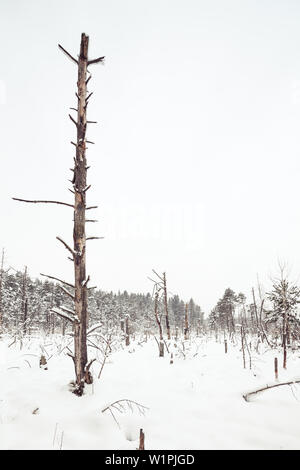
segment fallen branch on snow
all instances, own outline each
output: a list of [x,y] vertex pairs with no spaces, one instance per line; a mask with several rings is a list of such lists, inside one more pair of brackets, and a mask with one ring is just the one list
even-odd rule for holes
[[266,385],[266,386],[260,389],[244,394],[243,397],[247,402],[249,401],[249,397],[252,395],[257,394],[264,391],[277,387],[286,385],[289,386],[300,383],[300,379],[296,380],[295,380],[287,382],[270,385]]

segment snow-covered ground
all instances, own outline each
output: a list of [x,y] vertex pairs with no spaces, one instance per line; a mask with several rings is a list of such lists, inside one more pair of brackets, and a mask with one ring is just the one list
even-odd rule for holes
[[[92,371],[95,378],[93,385],[86,386],[86,393],[82,398],[70,393],[68,383],[74,379],[73,362],[62,348],[64,339],[56,337],[25,339],[21,348],[19,340],[11,346],[12,338],[4,337],[0,341],[0,449],[126,449],[133,450],[137,448],[140,427],[145,431],[145,449],[300,449],[300,387],[279,387],[254,396],[249,403],[242,398],[242,394],[274,382],[273,364],[275,355],[279,360],[279,382],[300,377],[300,351],[289,354],[287,371],[281,369],[282,356],[280,351],[266,350],[260,354],[253,353],[252,370],[244,369],[240,348],[229,343],[228,353],[224,354],[224,345],[212,339],[198,338],[185,357],[174,348],[174,363],[170,365],[170,355],[159,359],[157,344],[153,339],[139,344],[137,340],[127,348],[114,352],[107,361],[99,380],[97,378],[101,365],[99,361],[93,362]],[[129,399],[147,407],[143,416],[134,403],[131,409],[124,401],[122,413],[112,408],[115,420],[109,410],[102,412],[105,407],[113,402],[122,399]],[[43,347],[50,357],[47,370],[40,369],[39,362]],[[95,357],[95,350],[91,349],[90,358]]]

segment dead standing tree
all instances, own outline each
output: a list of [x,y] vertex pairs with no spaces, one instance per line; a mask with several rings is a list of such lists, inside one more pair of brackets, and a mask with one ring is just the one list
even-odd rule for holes
[[25,336],[27,333],[28,310],[28,306],[27,289],[27,266],[25,266],[24,272],[22,278],[22,304],[23,324],[23,332]]
[[164,271],[163,276],[163,285],[164,297],[165,315],[166,323],[167,337],[169,341],[171,338],[170,331],[170,327],[168,310],[168,306],[167,287],[166,278],[166,274]]
[[153,273],[157,276],[158,280],[154,280],[150,278],[149,279],[153,282],[156,289],[163,292],[163,299],[165,314],[166,327],[168,340],[172,339],[171,338],[170,329],[169,315],[168,308],[168,299],[167,288],[166,273],[164,272],[161,277],[153,268]]
[[[87,106],[92,93],[87,93],[87,85],[91,77],[88,67],[93,64],[104,62],[104,56],[93,60],[88,60],[88,53],[89,37],[83,32],[81,36],[80,53],[77,60],[59,44],[59,48],[78,66],[77,96],[77,108],[71,108],[77,112],[77,121],[69,114],[71,121],[75,124],[77,132],[77,143],[72,142],[76,149],[76,155],[74,159],[73,177],[72,182],[73,187],[71,191],[74,195],[74,204],[57,201],[13,199],[30,203],[49,203],[67,206],[74,209],[73,244],[73,249],[59,237],[57,238],[71,254],[71,259],[74,264],[74,284],[68,283],[52,276],[46,276],[58,281],[63,284],[62,291],[74,300],[74,310],[62,308],[58,309],[54,308],[53,312],[72,322],[74,330],[74,354],[73,359],[75,368],[76,380],[75,393],[79,396],[83,395],[84,383],[92,383],[92,378],[89,370],[91,363],[87,364],[87,329],[88,319],[87,296],[89,277],[86,277],[86,241],[101,237],[86,237],[86,222],[96,222],[91,219],[86,219],[86,211],[98,206],[86,206],[86,193],[90,187],[87,183],[87,174],[86,143],[93,143],[86,139],[87,124],[96,122],[87,120]],[[74,292],[68,291],[70,287]]]
[[155,316],[156,320],[159,330],[159,338],[160,338],[158,343],[159,351],[159,357],[164,357],[164,345],[163,332],[161,322],[161,317],[159,314],[159,292],[158,289],[155,293],[155,301],[154,299],[155,305],[154,304]]
[[185,308],[184,326],[184,340],[188,340],[189,338],[189,326],[188,311],[188,307],[189,307],[188,303],[186,303]]

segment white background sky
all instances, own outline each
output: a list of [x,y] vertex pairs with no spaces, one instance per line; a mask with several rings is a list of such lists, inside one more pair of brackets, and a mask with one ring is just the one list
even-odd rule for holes
[[76,56],[79,51],[80,35],[83,31],[90,36],[90,58],[106,55],[105,66],[93,66],[89,90],[94,92],[89,109],[89,118],[100,123],[90,127],[89,138],[97,143],[87,151],[90,165],[88,203],[100,206],[93,214],[101,223],[88,226],[88,234],[104,236],[105,240],[89,242],[88,271],[99,288],[112,291],[147,292],[153,287],[147,278],[152,268],[167,272],[170,290],[187,300],[192,296],[208,314],[227,286],[248,295],[258,273],[267,288],[269,275],[276,273],[278,257],[288,262],[296,279],[300,273],[300,213],[299,200],[300,148],[300,5],[299,1],[169,0],[53,0],[0,0],[0,30],[1,46],[0,91],[1,165],[0,203],[1,222],[0,247],[5,246],[8,263],[21,270],[26,264],[32,277],[44,272],[71,280],[73,271],[65,249],[54,239],[58,235],[72,243],[72,210],[66,207],[22,204],[11,200],[12,196],[33,199],[53,199],[72,202],[72,194],[67,190],[74,149],[70,142],[75,139],[75,128],[67,116],[70,107],[75,105],[76,66],[57,49],[58,42]]

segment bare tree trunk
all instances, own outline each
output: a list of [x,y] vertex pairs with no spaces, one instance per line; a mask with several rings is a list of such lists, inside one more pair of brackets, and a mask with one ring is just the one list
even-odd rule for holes
[[256,301],[255,296],[254,288],[252,288],[252,292],[254,308],[256,322],[256,326],[257,332],[258,337],[260,337],[260,331],[259,326],[258,313]]
[[245,350],[244,339],[245,335],[243,326],[241,326],[241,342],[243,358],[243,366],[245,370],[246,367]]
[[27,334],[27,326],[28,310],[27,291],[27,266],[25,266],[25,268],[22,281],[22,302],[23,322],[23,333],[26,334]]
[[276,356],[274,359],[274,368],[275,378],[277,381],[278,377],[278,360]]
[[139,446],[139,450],[145,450],[144,442],[145,440],[145,436],[143,430],[144,429],[140,429],[140,433]]
[[86,145],[86,132],[87,120],[86,116],[87,102],[87,88],[86,84],[87,76],[88,48],[89,38],[83,33],[81,39],[80,52],[78,64],[78,80],[77,85],[78,89],[77,94],[78,102],[76,155],[74,171],[73,185],[75,194],[73,239],[74,243],[74,255],[75,295],[75,310],[74,345],[75,345],[74,358],[76,377],[77,392],[80,396],[83,391],[85,373],[85,369],[87,362],[87,343],[86,339],[87,321],[87,297],[86,274],[86,243],[85,220],[87,178]]
[[186,303],[185,308],[185,321],[184,326],[185,324],[184,329],[184,339],[187,340],[188,340],[189,334],[189,329],[188,312],[188,303]]
[[159,348],[159,357],[164,357],[164,345],[163,334],[162,330],[161,321],[159,317],[158,308],[158,301],[159,295],[157,291],[155,294],[155,316],[158,326],[159,330],[159,334],[160,340],[158,344]]
[[235,333],[235,325],[233,312],[233,308],[231,302],[230,303],[230,318],[232,330],[233,333]]
[[166,274],[164,271],[163,276],[163,283],[164,297],[165,313],[166,323],[167,337],[169,341],[171,339],[170,330],[169,318],[168,311],[168,306],[167,289],[166,278]]
[[290,330],[289,319],[287,315],[287,345],[290,346],[291,340]]

